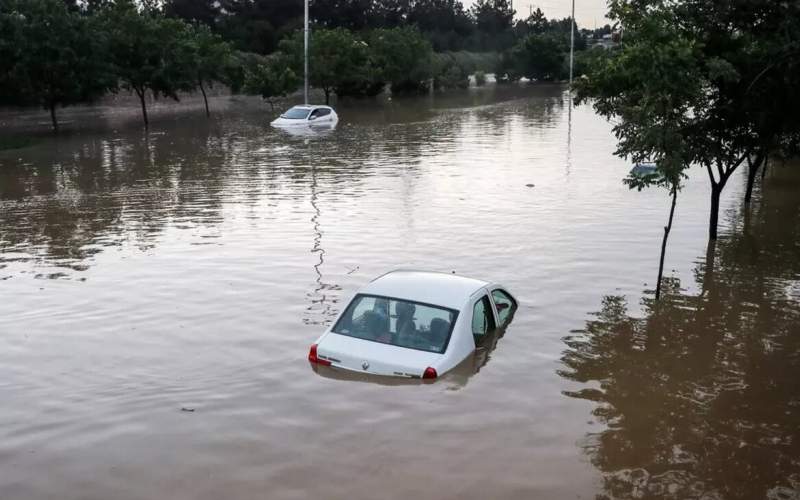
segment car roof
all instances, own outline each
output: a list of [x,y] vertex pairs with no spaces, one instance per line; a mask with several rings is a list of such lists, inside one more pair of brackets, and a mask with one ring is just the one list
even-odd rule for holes
[[395,270],[378,277],[361,289],[360,293],[405,299],[460,310],[470,297],[476,292],[489,284],[489,282],[448,273],[412,270]]
[[315,105],[306,104],[302,105],[297,105],[293,106],[293,108],[310,110],[317,109],[333,109],[329,106],[323,105]]

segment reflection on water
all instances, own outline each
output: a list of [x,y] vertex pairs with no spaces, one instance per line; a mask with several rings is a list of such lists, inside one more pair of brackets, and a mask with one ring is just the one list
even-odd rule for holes
[[796,187],[797,177],[790,175],[766,190],[763,201],[754,214],[741,211],[734,216],[734,230],[719,241],[710,261],[700,261],[695,272],[702,294],[686,294],[677,278],[670,281],[660,302],[645,298],[643,315],[632,313],[625,296],[610,295],[603,298],[601,310],[579,331],[568,337],[562,376],[585,386],[565,394],[595,403],[594,416],[606,425],[604,430],[588,434],[583,445],[593,464],[604,473],[604,489],[608,498],[675,498],[774,499],[797,498],[800,494],[800,282],[800,204],[795,191],[785,191],[786,186]]
[[334,296],[329,298],[330,293],[342,290],[338,285],[324,282],[322,270],[324,262],[325,251],[322,245],[323,234],[320,221],[321,213],[318,200],[316,167],[312,165],[311,170],[311,203],[314,212],[311,218],[314,234],[313,246],[311,252],[318,255],[319,261],[313,265],[316,276],[316,285],[314,289],[308,296],[311,304],[306,310],[310,312],[304,319],[305,324],[320,324],[328,327],[338,312],[336,305],[339,299]]

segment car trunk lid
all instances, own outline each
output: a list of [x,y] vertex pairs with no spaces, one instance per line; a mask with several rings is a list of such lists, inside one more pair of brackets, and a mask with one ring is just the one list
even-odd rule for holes
[[421,377],[426,368],[434,365],[441,358],[441,354],[400,347],[329,332],[317,346],[317,353],[320,358],[331,362],[332,366],[360,372],[381,375],[409,377]]

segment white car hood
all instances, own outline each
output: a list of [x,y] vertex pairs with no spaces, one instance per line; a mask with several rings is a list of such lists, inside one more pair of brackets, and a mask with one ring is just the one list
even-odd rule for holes
[[364,373],[393,376],[421,377],[427,367],[436,368],[437,363],[442,360],[443,355],[414,349],[404,348],[329,332],[322,338],[317,347],[318,357],[331,361],[333,367],[338,367]]

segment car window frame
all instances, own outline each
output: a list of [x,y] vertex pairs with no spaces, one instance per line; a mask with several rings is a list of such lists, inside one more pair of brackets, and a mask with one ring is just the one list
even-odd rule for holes
[[[477,298],[471,301],[472,309],[472,316],[470,320],[470,332],[473,338],[473,339],[484,338],[489,335],[497,329],[499,323],[494,303],[491,299],[491,293],[485,289],[481,289],[481,293],[477,297]],[[487,331],[481,334],[476,334],[472,328],[475,314],[475,309],[478,303],[484,301],[486,298],[489,306],[488,311],[491,317],[493,324],[492,329],[487,327]],[[484,304],[485,309],[486,304]]]
[[504,328],[510,324],[510,321],[506,322],[502,325],[499,326],[500,320],[499,312],[493,294],[495,291],[499,291],[507,296],[511,300],[512,306],[511,304],[512,309],[511,313],[514,313],[518,308],[518,302],[514,296],[502,287],[491,287],[488,294],[492,303],[492,308],[494,313],[496,317],[496,322],[499,324],[498,328]]
[[[397,348],[408,349],[434,354],[444,355],[447,351],[459,316],[460,311],[455,309],[440,305],[417,301],[411,299],[389,296],[365,293],[357,293],[349,302],[330,329],[331,333],[356,339],[366,341]],[[418,305],[444,310],[452,314],[453,316],[447,336],[442,348],[439,352],[426,349],[397,345],[366,338],[358,337],[335,331],[352,303],[361,297],[380,299],[385,299],[412,303]]]

